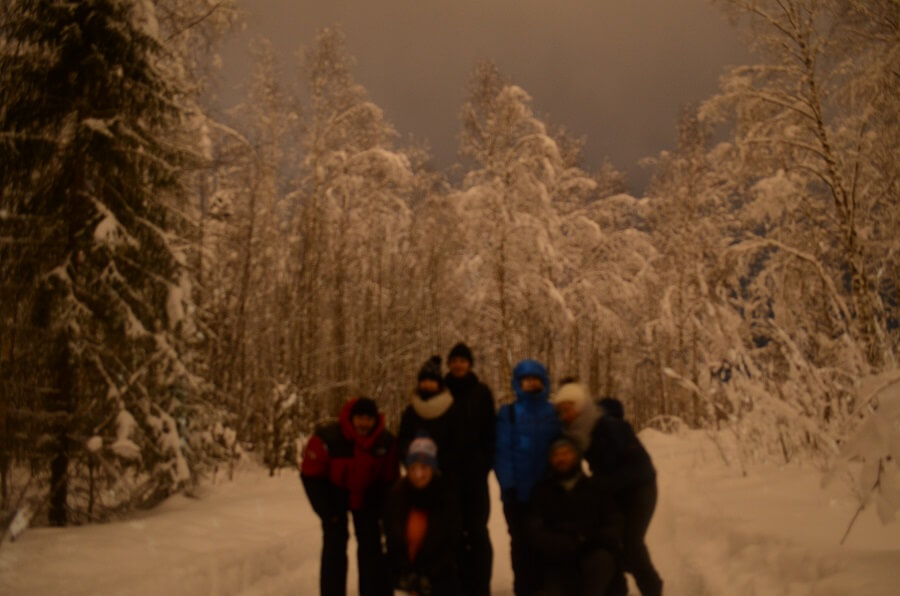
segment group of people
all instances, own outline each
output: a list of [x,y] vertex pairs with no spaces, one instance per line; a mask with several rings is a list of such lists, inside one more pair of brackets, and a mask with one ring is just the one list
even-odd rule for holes
[[493,554],[487,526],[490,510],[488,474],[495,470],[509,531],[515,595],[626,595],[625,571],[632,574],[643,596],[661,594],[662,582],[651,561],[644,540],[657,500],[655,472],[649,456],[624,418],[621,403],[611,397],[595,404],[582,384],[565,379],[552,396],[546,367],[534,360],[524,360],[514,368],[512,385],[516,400],[495,411],[494,395],[472,370],[474,359],[470,348],[461,342],[450,350],[444,375],[440,357],[431,357],[421,368],[408,407],[404,410],[396,435],[389,432],[374,400],[356,397],[344,404],[338,422],[318,427],[302,451],[301,478],[312,506],[322,522],[323,534],[320,586],[322,596],[345,595],[349,511],[358,545],[359,595],[382,596],[398,591],[421,596],[477,596],[489,594]]

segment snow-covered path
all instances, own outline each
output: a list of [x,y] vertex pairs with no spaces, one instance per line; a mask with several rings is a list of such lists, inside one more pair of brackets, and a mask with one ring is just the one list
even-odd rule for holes
[[[724,464],[712,443],[701,433],[673,437],[646,430],[642,435],[659,469],[660,501],[648,538],[654,560],[665,580],[668,595],[893,595],[898,593],[896,569],[900,569],[900,523],[882,527],[871,510],[863,513],[844,547],[837,544],[855,508],[840,486],[821,491],[818,471],[797,467],[752,469],[746,478]],[[270,596],[317,593],[319,530],[296,475],[288,473],[270,479],[259,469],[242,470],[235,482],[209,488],[201,499],[176,498],[141,519],[108,525],[65,529],[34,529],[0,548],[0,594],[62,594],[215,595]],[[511,596],[507,535],[494,484],[494,502],[490,524],[495,551],[494,594]],[[356,594],[352,555],[348,594]]]

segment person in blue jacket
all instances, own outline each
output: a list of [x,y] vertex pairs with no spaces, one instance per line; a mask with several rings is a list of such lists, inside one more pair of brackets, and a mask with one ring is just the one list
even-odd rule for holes
[[514,591],[517,596],[529,596],[540,584],[540,577],[535,576],[540,568],[535,550],[529,545],[527,533],[529,502],[533,489],[546,472],[548,447],[562,430],[553,405],[549,401],[550,382],[544,365],[534,360],[523,360],[517,364],[513,372],[512,388],[516,397],[515,403],[503,405],[498,412],[494,467],[501,490],[501,498],[510,536],[511,558],[514,577]]

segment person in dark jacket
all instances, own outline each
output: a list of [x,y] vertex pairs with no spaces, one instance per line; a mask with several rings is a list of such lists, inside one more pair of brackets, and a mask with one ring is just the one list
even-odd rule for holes
[[456,412],[458,459],[465,464],[460,466],[457,480],[460,505],[462,538],[459,557],[459,564],[464,593],[470,596],[487,596],[490,592],[490,581],[492,572],[493,552],[487,527],[490,511],[488,484],[488,475],[493,465],[495,443],[496,421],[494,398],[488,386],[481,382],[472,369],[474,360],[470,348],[464,343],[459,342],[451,349],[447,358],[449,371],[444,380],[453,397]]
[[576,443],[564,434],[552,443],[549,453],[550,470],[534,489],[528,522],[528,533],[531,544],[540,556],[541,572],[541,596],[598,596],[627,593],[627,587],[622,574],[622,516],[612,495],[600,487],[582,472],[582,455]]
[[384,428],[384,419],[373,400],[365,397],[348,400],[341,411],[338,422],[319,427],[304,447],[301,465],[301,479],[312,507],[322,521],[323,541],[320,574],[320,588],[322,596],[343,596],[346,592],[348,526],[347,513],[351,513],[358,546],[359,592],[360,596],[382,596],[391,592],[382,549],[380,523],[386,495],[399,473],[394,436]]
[[433,440],[423,433],[411,442],[405,461],[407,475],[396,483],[389,496],[384,517],[389,560],[395,589],[420,596],[458,596],[462,594],[456,561],[459,535],[459,513],[455,495],[449,490],[439,472],[438,461],[439,450]]
[[512,388],[516,396],[516,403],[503,405],[498,412],[494,467],[501,491],[501,497],[510,536],[511,559],[514,577],[514,591],[517,596],[531,595],[539,582],[537,558],[526,537],[526,519],[532,490],[547,468],[547,453],[550,443],[560,433],[561,428],[554,409],[548,400],[550,385],[546,369],[542,364],[534,360],[522,360],[513,370]]
[[410,404],[402,414],[397,436],[400,453],[406,453],[411,442],[421,432],[427,433],[437,445],[440,455],[440,465],[445,481],[455,487],[458,462],[457,453],[457,426],[455,417],[453,396],[444,384],[440,356],[433,356],[421,366],[417,379],[417,386],[410,399]]
[[[656,596],[661,594],[663,582],[653,564],[645,542],[645,536],[654,512],[657,500],[656,472],[651,459],[629,423],[622,418],[624,411],[621,402],[613,398],[606,398],[599,403],[603,415],[595,423],[585,455],[593,475],[598,481],[604,483],[614,491],[624,517],[624,561],[626,571],[633,576],[642,596]],[[572,418],[562,420],[568,429],[576,422]]]
[[602,414],[595,424],[591,436],[590,445],[586,453],[586,458],[595,474],[603,475],[613,481],[617,489],[623,490],[646,484],[655,484],[656,473],[649,454],[637,437],[631,425],[622,417],[609,412],[623,412],[622,403],[614,398],[605,398],[599,402]]

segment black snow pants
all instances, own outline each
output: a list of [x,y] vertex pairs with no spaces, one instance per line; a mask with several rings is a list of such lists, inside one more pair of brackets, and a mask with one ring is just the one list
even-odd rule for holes
[[459,486],[462,537],[458,559],[458,565],[463,592],[467,596],[488,596],[490,592],[490,581],[492,572],[493,552],[487,526],[490,510],[490,504],[487,479],[460,477]]
[[514,578],[514,592],[516,596],[531,596],[537,593],[537,588],[541,585],[540,558],[538,554],[531,545],[527,533],[527,527],[530,504],[518,502],[515,498],[503,501],[504,514],[507,522],[510,538],[511,561]]
[[623,499],[622,508],[624,519],[624,559],[626,571],[633,576],[642,596],[659,596],[662,592],[662,580],[653,565],[645,541],[645,536],[654,512],[657,500],[657,488],[655,480],[643,484],[632,490],[628,498]]
[[618,594],[625,594],[624,578],[613,554],[603,549],[596,549],[580,554],[573,560],[562,563],[544,563],[542,572],[543,578],[543,588],[538,592],[539,596],[600,596]]
[[[382,548],[380,521],[377,511],[361,510],[352,512],[354,531],[357,542],[357,558],[359,574],[359,596],[385,596],[392,593],[387,561]],[[323,520],[323,542],[320,572],[320,584],[321,596],[345,596],[348,560],[347,555],[347,547],[349,536],[346,512]]]

